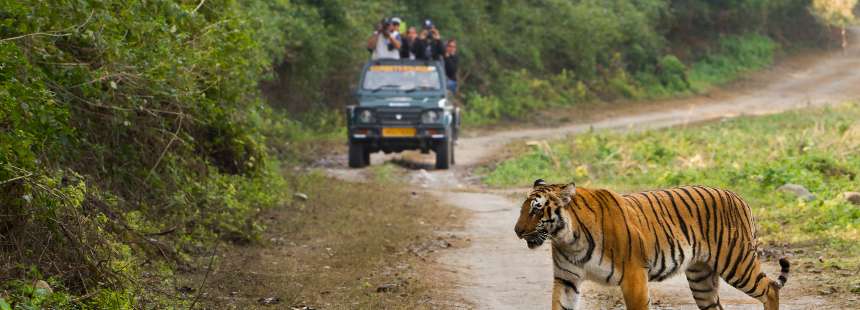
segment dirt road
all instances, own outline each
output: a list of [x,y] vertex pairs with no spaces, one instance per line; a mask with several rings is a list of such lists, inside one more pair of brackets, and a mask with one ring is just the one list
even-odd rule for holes
[[[489,193],[476,184],[468,169],[496,155],[504,145],[518,140],[558,138],[591,129],[635,130],[673,126],[743,115],[776,113],[791,109],[836,103],[860,97],[860,46],[855,45],[848,50],[819,55],[815,59],[800,64],[784,63],[747,81],[751,86],[739,86],[737,91],[719,91],[707,96],[673,100],[659,106],[668,107],[635,112],[553,128],[541,128],[496,132],[478,137],[463,137],[457,147],[457,167],[447,171],[408,170],[407,175],[413,184],[432,189],[449,204],[470,210],[475,213],[464,232],[472,241],[471,246],[445,252],[440,263],[456,271],[458,281],[455,285],[463,298],[479,309],[548,309],[550,300],[552,266],[547,246],[529,251],[523,242],[516,239],[513,230],[519,202],[504,194]],[[685,279],[676,277],[660,283],[650,283],[653,307],[661,309],[696,309]],[[801,278],[794,277],[783,291],[783,309],[818,309],[839,308],[826,300],[810,295]],[[580,305],[582,309],[605,309],[624,308],[618,289],[586,285]],[[727,309],[761,309],[759,302],[722,283],[721,300]],[[361,170],[330,169],[331,174],[351,180],[363,179]],[[432,164],[432,157],[409,155],[412,167]],[[394,159],[403,161],[397,156],[373,155],[373,164]],[[527,189],[509,191],[524,196]],[[854,34],[854,42],[859,42],[858,36]],[[768,267],[774,271],[772,261]]]

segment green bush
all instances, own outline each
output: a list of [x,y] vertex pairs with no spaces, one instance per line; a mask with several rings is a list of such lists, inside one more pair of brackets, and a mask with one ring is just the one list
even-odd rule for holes
[[28,270],[37,270],[57,284],[57,296],[82,295],[87,297],[73,302],[77,307],[93,303],[102,308],[129,307],[129,292],[147,289],[136,282],[142,264],[161,259],[174,266],[190,264],[217,240],[254,241],[261,229],[254,219],[259,210],[283,203],[286,186],[277,161],[270,156],[264,125],[282,121],[268,119],[272,114],[259,95],[258,82],[271,76],[271,63],[284,57],[287,35],[282,31],[300,20],[288,14],[294,5],[286,1],[223,1],[196,3],[165,1],[27,1],[5,3],[0,16],[0,135],[0,245],[0,284],[19,294],[6,301],[17,307],[68,307],[59,301],[49,301],[28,293]]
[[761,35],[749,34],[741,36],[728,36],[720,39],[718,50],[692,65],[689,75],[691,88],[695,91],[703,91],[712,86],[722,84],[735,79],[741,74],[768,66],[772,63],[778,44],[769,38]]
[[673,55],[664,55],[658,63],[659,70],[658,71],[660,83],[666,88],[675,92],[681,92],[690,88],[690,84],[687,78],[687,68],[678,58]]

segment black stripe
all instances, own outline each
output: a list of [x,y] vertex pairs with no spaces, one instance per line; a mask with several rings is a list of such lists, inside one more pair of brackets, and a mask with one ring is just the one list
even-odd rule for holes
[[[611,198],[617,207],[621,214],[623,226],[624,226],[626,231],[627,237],[627,250],[626,255],[623,259],[623,261],[629,261],[632,255],[632,248],[633,238],[630,229],[630,227],[633,223],[627,219],[627,216],[625,212],[624,207],[616,198],[612,193],[608,191],[604,191],[605,194]],[[623,280],[624,274],[624,265],[622,265],[620,274],[619,283]],[[615,258],[615,253],[612,257]]]
[[711,240],[710,221],[710,213],[707,207],[707,203],[704,197],[698,189],[694,187],[690,187],[691,190],[695,191],[698,196],[699,196],[702,203],[699,207],[699,209],[704,209],[705,215],[705,223],[701,226],[704,230],[703,234],[703,238],[704,242],[708,249],[707,250],[708,260],[713,255],[713,251],[711,248],[712,244]]
[[689,192],[688,188],[680,188],[680,190],[684,192],[684,193],[690,201],[695,207],[694,206],[696,213],[696,218],[699,226],[700,234],[700,238],[704,239],[706,238],[704,224],[702,221],[701,211],[700,213],[701,208],[700,206],[692,196],[693,195]]
[[[719,274],[724,275],[726,274],[724,272],[728,270],[729,263],[731,263],[733,258],[733,254],[736,247],[736,242],[738,238],[730,238],[729,245],[728,243],[729,250],[726,256],[724,267],[719,273]],[[725,278],[728,279],[728,277]]]
[[714,241],[715,251],[711,253],[713,258],[714,265],[713,270],[719,270],[717,265],[719,261],[719,255],[721,251],[721,245],[723,237],[723,231],[718,224],[720,220],[719,217],[717,207],[718,209],[718,204],[715,197],[713,195],[707,188],[701,187],[704,192],[711,198],[712,203],[710,207],[710,211],[714,214],[712,218],[711,223],[713,223],[713,230],[716,235]]
[[559,277],[555,277],[556,281],[557,280],[564,285],[564,286],[572,289],[578,294],[580,293],[578,289],[574,283],[566,279],[561,278]]
[[748,265],[745,263],[750,255],[750,251],[746,248],[742,248],[743,254],[738,257],[735,261],[733,265],[728,269],[729,273],[726,275],[725,280],[734,286],[739,279],[735,278],[737,274],[736,272],[744,266],[741,265]]
[[578,224],[579,224],[580,230],[585,235],[587,243],[588,243],[588,247],[583,258],[576,261],[575,265],[581,264],[590,260],[593,254],[596,245],[594,241],[593,237],[590,231],[583,223],[580,219],[576,212],[571,212]]
[[[582,278],[582,275],[579,274],[569,269],[563,267],[559,264],[558,257],[560,256],[552,255],[553,259],[554,267],[558,269],[574,276],[578,278]],[[552,253],[557,254],[559,254],[563,258],[572,264],[573,264],[569,257],[568,257],[563,253],[559,250],[556,250]]]
[[[630,226],[632,223],[627,220],[627,216],[624,210],[624,206],[622,206],[620,202],[616,199],[612,193],[607,192],[607,195],[615,202],[619,209],[621,213],[622,219],[627,235],[627,254],[624,261],[629,261],[632,254],[632,244],[633,240],[632,235],[630,230]],[[622,265],[622,280],[623,278],[623,267]]]
[[[657,257],[656,255],[659,255],[659,250],[658,252],[656,246],[658,243],[658,239],[657,232],[655,228],[648,219],[648,216],[643,205],[641,204],[640,200],[631,196],[627,196],[638,206],[641,211],[640,214],[643,218],[646,226],[651,233],[654,237],[655,250],[655,254],[654,261],[649,261],[649,267],[653,267],[653,265],[656,261]],[[642,255],[646,256],[647,253],[644,249],[644,240],[642,243],[643,250],[642,248]]]
[[764,289],[761,294],[753,295],[750,296],[756,299],[767,294],[771,288],[768,284]]
[[[722,205],[721,212],[722,216],[724,220],[722,224],[723,227],[729,226],[730,227],[735,227],[731,221],[731,214],[732,209],[729,205],[727,200],[723,195],[725,191],[719,190],[714,190],[716,191]],[[719,270],[719,274],[724,275],[728,268],[729,263],[731,263],[733,258],[733,254],[734,254],[738,236],[728,235],[730,236],[726,236],[730,239],[728,242],[728,252],[725,258],[722,269],[717,269]],[[731,229],[725,233],[731,234]],[[719,260],[716,264],[719,265]]]
[[675,214],[678,219],[678,224],[680,227],[686,242],[689,244],[690,242],[690,237],[688,232],[686,223],[683,219],[683,217],[680,212],[677,205],[675,198],[670,191],[662,190],[668,196],[674,210]]
[[575,204],[577,205],[581,205],[585,207],[594,214],[596,214],[595,212],[587,202],[583,196],[581,195],[577,195],[573,197],[575,202],[578,198],[581,202],[581,204]]
[[708,273],[705,275],[698,278],[690,278],[689,276],[687,277],[688,281],[692,282],[696,282],[696,283],[700,282],[709,278],[713,275],[713,271],[709,269],[708,268]]
[[[763,278],[765,278],[765,274],[760,272],[754,281],[754,283],[753,287],[746,291],[744,292],[752,296],[751,294],[756,291],[756,289],[760,286],[758,285]],[[764,294],[763,293],[759,295],[757,296],[759,297]],[[748,282],[747,285],[749,284]]]
[[597,200],[599,204],[598,206],[600,210],[600,216],[599,214],[601,225],[600,223],[601,231],[601,245],[602,245],[598,262],[598,264],[601,264],[603,260],[604,254],[606,250],[605,241],[606,243],[605,215],[606,204],[598,197],[592,192],[588,192],[596,202]]
[[[735,287],[739,289],[740,289],[747,286],[751,280],[752,276],[753,270],[752,266],[748,266],[747,265],[746,270],[742,276],[738,280],[738,284],[740,284],[740,286],[736,285],[732,285]],[[752,260],[756,260],[757,256],[753,251]],[[751,261],[750,265],[751,264],[757,263],[755,261]]]
[[[701,226],[701,219],[698,215],[698,209],[696,206],[696,214],[693,214],[692,210],[693,208],[690,204],[694,202],[687,191],[683,188],[678,188],[674,190],[674,193],[678,195],[678,199],[685,205],[691,218],[695,219],[696,222]],[[692,250],[691,254],[694,259],[698,257],[699,244],[698,246],[700,236],[696,236],[696,231],[695,227],[690,227],[690,246]],[[684,198],[685,194],[689,200],[690,198],[690,202],[689,204]],[[701,231],[701,227],[699,228]]]
[[712,293],[714,290],[714,288],[712,287],[708,289],[696,289],[691,287],[690,290],[695,293]]
[[559,222],[554,224],[555,227],[551,233],[551,235],[554,235],[563,228],[564,228],[565,224],[564,218],[561,215],[561,211],[562,207],[557,207],[554,213],[556,214],[557,219]]
[[752,236],[753,234],[752,230],[753,220],[751,217],[751,210],[748,204],[737,194],[733,192],[729,191],[727,192],[736,200],[739,207],[739,216],[743,222],[743,227],[747,236]]
[[[655,280],[661,281],[676,273],[680,266],[684,260],[684,255],[682,247],[678,240],[674,237],[675,235],[673,227],[678,226],[672,219],[672,217],[668,209],[659,198],[656,192],[651,192],[658,204],[664,212],[665,216],[669,218],[672,223],[671,224],[667,223],[668,229],[667,233],[671,234],[672,238],[670,240],[671,257],[673,264],[672,268],[665,273],[657,276]],[[676,256],[676,246],[678,249],[678,255],[681,257]]]
[[[660,231],[662,231],[666,239],[666,243],[671,247],[670,238],[664,226],[664,224],[659,218],[650,196],[643,192],[644,193],[639,193],[646,198],[649,205],[648,210],[649,208],[654,216],[654,222],[660,225]],[[659,254],[660,260],[660,267],[657,272],[652,278],[649,273],[649,280],[653,280],[664,272],[666,268],[665,257],[666,256],[662,249],[659,246],[659,237],[657,237],[655,241],[655,253]],[[672,248],[673,252],[674,254],[674,248]],[[657,232],[656,228],[654,231]]]

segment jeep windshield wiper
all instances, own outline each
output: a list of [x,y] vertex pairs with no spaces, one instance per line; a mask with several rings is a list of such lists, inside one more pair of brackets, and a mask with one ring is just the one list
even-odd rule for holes
[[370,91],[374,93],[386,88],[393,88],[395,87],[399,89],[400,87],[400,85],[394,84],[385,84],[371,90],[373,91]]
[[434,90],[438,89],[438,88],[430,86],[419,86],[417,87],[416,87],[405,90],[406,93],[410,93],[415,91],[418,90]]

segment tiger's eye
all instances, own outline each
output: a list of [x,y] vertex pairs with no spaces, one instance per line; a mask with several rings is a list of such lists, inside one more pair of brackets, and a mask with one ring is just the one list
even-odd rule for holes
[[534,214],[538,212],[542,209],[542,206],[541,201],[537,200],[533,200],[531,204],[531,211],[530,213]]

